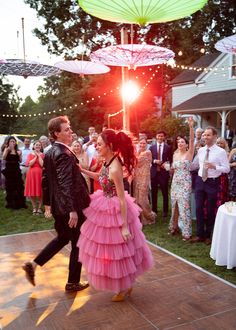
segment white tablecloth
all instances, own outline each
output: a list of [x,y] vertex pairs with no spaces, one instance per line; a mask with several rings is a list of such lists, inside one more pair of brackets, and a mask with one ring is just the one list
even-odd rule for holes
[[210,257],[216,261],[216,265],[221,266],[227,266],[227,269],[231,269],[236,266],[236,212],[234,207],[231,213],[227,211],[225,205],[221,205],[217,212],[214,229],[211,248],[210,253]]

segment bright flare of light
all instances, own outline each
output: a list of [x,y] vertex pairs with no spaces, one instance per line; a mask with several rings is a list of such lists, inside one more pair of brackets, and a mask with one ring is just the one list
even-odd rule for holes
[[135,82],[131,81],[127,81],[126,83],[122,85],[121,89],[121,93],[123,98],[125,101],[126,102],[130,104],[139,96],[140,92],[140,90],[138,86]]

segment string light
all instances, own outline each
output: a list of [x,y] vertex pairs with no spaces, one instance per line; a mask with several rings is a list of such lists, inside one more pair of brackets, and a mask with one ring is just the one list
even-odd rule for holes
[[[81,102],[78,104],[74,104],[73,106],[65,107],[62,109],[55,110],[51,110],[46,112],[33,114],[11,114],[0,114],[0,117],[12,117],[16,118],[20,117],[23,118],[29,117],[46,116],[60,112],[71,110],[74,108],[76,108],[79,106],[84,106],[84,105],[94,101],[96,100],[96,98],[100,99],[105,96],[108,96],[109,92],[111,94],[115,92],[112,89],[108,92],[105,92],[101,94],[103,95],[99,95],[90,99],[83,101],[85,102]],[[116,90],[119,90],[120,88],[121,87],[116,87]]]
[[[107,92],[102,93],[102,94],[92,98],[79,103],[80,104],[74,104],[73,106],[69,106],[68,108],[64,107],[63,109],[53,110],[51,110],[47,112],[32,114],[0,114],[0,117],[13,118],[24,118],[29,117],[27,118],[46,116],[60,112],[71,110],[78,107],[79,106],[83,106],[86,104],[90,104],[88,103],[93,102],[97,99],[95,98],[100,99],[105,96],[108,96],[109,92],[110,94],[114,93],[114,89],[112,89]],[[213,72],[214,75],[219,75],[223,77],[227,76],[226,75],[232,68],[231,66],[223,67],[199,67],[187,66],[179,64],[174,63],[176,64],[170,63],[172,64],[169,64],[170,67],[179,69],[206,73]],[[155,68],[149,68],[149,71],[153,72],[144,85],[140,90],[139,96],[144,91],[153,80],[156,75],[159,71],[161,67],[159,65]],[[124,110],[123,109],[118,112],[114,114],[110,114],[107,116],[114,116],[122,112]],[[148,73],[143,71],[140,75],[144,76]],[[116,87],[115,90],[116,91],[120,89],[120,87]],[[139,79],[139,76],[136,76],[135,79]]]

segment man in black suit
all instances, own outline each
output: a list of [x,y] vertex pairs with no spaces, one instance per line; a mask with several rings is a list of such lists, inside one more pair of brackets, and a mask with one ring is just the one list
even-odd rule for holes
[[227,142],[230,149],[231,149],[233,141],[234,135],[234,134],[233,130],[230,129],[228,125],[226,125],[226,128],[224,136]]
[[31,284],[35,285],[35,270],[38,265],[42,266],[48,261],[66,245],[71,241],[71,251],[70,256],[68,281],[64,289],[68,292],[80,291],[88,287],[88,282],[81,283],[80,278],[82,265],[78,260],[78,250],[77,243],[80,232],[80,227],[84,220],[84,216],[82,210],[89,205],[90,199],[87,186],[78,166],[78,161],[76,157],[69,147],[72,141],[72,131],[70,127],[70,123],[67,116],[60,116],[50,120],[48,124],[49,133],[56,140],[51,148],[45,155],[44,161],[42,185],[43,187],[43,202],[45,206],[45,217],[53,216],[55,220],[55,228],[57,235],[37,256],[32,262],[26,262],[23,266],[27,278]]
[[163,131],[158,131],[156,137],[156,143],[149,148],[152,154],[151,177],[151,186],[152,208],[153,212],[157,213],[157,206],[158,186],[159,184],[161,189],[163,198],[163,217],[167,217],[168,211],[168,191],[169,171],[165,167],[165,162],[171,162],[171,147],[164,142],[166,138],[166,133]]

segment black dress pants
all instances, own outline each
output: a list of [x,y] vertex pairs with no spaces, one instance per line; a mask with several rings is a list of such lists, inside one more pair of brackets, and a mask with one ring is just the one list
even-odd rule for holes
[[[56,254],[66,245],[71,241],[71,248],[69,264],[69,268],[68,283],[80,283],[80,278],[82,265],[78,260],[79,250],[77,246],[76,246],[79,238],[80,232],[80,225],[79,220],[76,228],[71,228],[68,226],[69,214],[64,216],[54,216],[55,222],[55,229],[57,233],[57,237],[56,237],[50,242],[45,247],[38,255],[34,260],[34,262],[41,266],[42,266],[48,261]],[[79,218],[84,218],[83,213],[78,214]]]
[[[215,220],[215,211],[217,200],[217,196],[219,184],[219,178],[212,179],[214,178],[209,178],[204,182],[201,177],[198,176],[196,179],[195,194],[196,206],[197,228],[197,236],[201,238],[211,238],[213,232]],[[207,219],[204,219],[204,208],[206,204],[205,202],[207,199]]]
[[169,198],[168,193],[168,185],[169,175],[165,173],[167,171],[161,171],[156,173],[155,177],[151,177],[151,187],[152,207],[152,211],[156,213],[157,213],[157,208],[158,190],[158,186],[160,186],[163,198],[163,213],[168,213],[168,202]]

